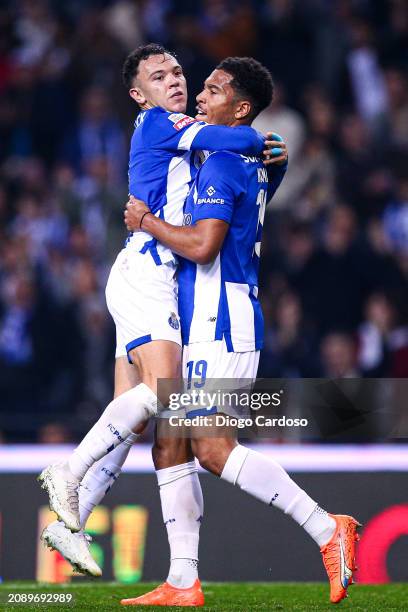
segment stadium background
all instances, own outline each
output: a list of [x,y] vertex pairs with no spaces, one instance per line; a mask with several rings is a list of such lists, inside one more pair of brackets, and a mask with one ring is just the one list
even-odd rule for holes
[[[408,378],[408,80],[408,5],[402,0],[292,0],[196,0],[85,1],[5,0],[0,6],[0,481],[11,492],[7,500],[1,495],[3,534],[0,544],[0,575],[16,579],[25,553],[4,536],[18,527],[12,510],[27,490],[27,517],[23,541],[29,542],[31,564],[22,578],[36,575],[35,537],[42,520],[41,497],[29,486],[49,444],[68,444],[79,440],[111,398],[112,390],[114,330],[105,307],[104,288],[109,268],[126,235],[121,216],[127,193],[126,162],[135,109],[121,83],[121,65],[127,53],[141,42],[158,41],[176,51],[189,79],[189,113],[205,76],[227,55],[253,55],[272,71],[276,86],[274,103],[256,122],[258,129],[278,131],[288,142],[290,161],[288,174],[266,215],[260,285],[266,321],[266,346],[262,355],[259,376],[280,378],[307,377]],[[325,461],[336,448],[318,435],[312,439],[320,458],[318,477],[306,451],[301,462],[304,476],[323,503],[349,497],[351,510],[367,522],[392,505],[396,524],[408,525],[406,486],[407,452],[403,427],[396,436],[380,420],[357,441],[374,460],[362,460],[355,493],[338,447],[338,462]],[[166,555],[159,518],[154,476],[139,473],[148,448],[141,446],[132,453],[135,474],[125,475],[104,508],[140,504],[122,523],[139,526],[128,541],[147,542],[146,553]],[[266,523],[265,510],[204,477],[204,488],[212,508],[233,503],[238,512],[231,532],[239,533],[239,510],[249,509],[254,525]],[[381,579],[407,579],[407,527],[382,536],[390,551],[390,572]],[[302,579],[283,540],[274,542],[283,561],[280,574],[271,560],[269,579]],[[251,555],[243,547],[233,553],[242,572],[220,575],[226,579],[254,579]],[[285,451],[302,449],[302,438],[283,431],[272,441]],[[112,533],[110,514],[102,509],[96,540]],[[292,529],[274,514],[270,529],[292,540]],[[203,564],[204,578],[216,579],[209,561],[214,552],[206,545]],[[144,578],[161,578],[163,562],[151,569],[147,555]],[[265,579],[268,552],[259,555],[259,578]],[[210,543],[218,523],[208,517],[206,536]],[[302,537],[297,538],[301,559],[310,550]],[[110,565],[114,537],[103,544]],[[259,537],[249,531],[245,539],[250,548]],[[399,402],[399,421],[406,422],[404,402]],[[322,579],[321,572],[311,564],[311,579]],[[332,470],[344,475],[334,489]],[[148,474],[152,467],[145,460],[144,471]],[[338,434],[335,442],[348,441]]]

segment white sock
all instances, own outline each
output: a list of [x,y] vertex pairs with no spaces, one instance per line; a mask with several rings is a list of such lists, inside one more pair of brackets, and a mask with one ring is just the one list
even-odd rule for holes
[[117,479],[121,472],[121,469],[127,457],[131,447],[140,435],[132,433],[110,453],[99,460],[89,469],[82,481],[79,490],[79,508],[81,529],[84,529],[88,518],[97,504],[98,505]]
[[90,467],[97,461],[110,452],[127,438],[137,426],[153,415],[157,413],[157,397],[146,384],[142,383],[114,399],[108,406],[95,424],[69,458],[67,467],[80,482]]
[[[241,445],[237,445],[230,454],[222,471],[221,478],[240,487],[244,491],[269,505],[273,505],[292,517],[299,525],[304,526],[306,530],[315,540],[331,526],[327,518],[333,520],[326,514],[326,519],[323,514],[316,513],[317,503],[291,479],[285,470],[275,461],[255,451],[246,448]],[[315,514],[311,524],[305,527],[314,512]],[[320,520],[320,533],[317,525]]]
[[195,461],[186,463],[156,471],[160,491],[163,519],[167,529],[170,548],[170,567],[167,582],[178,588],[190,588],[198,577],[198,555],[199,531],[203,514],[203,498]]
[[303,525],[303,527],[306,531],[315,541],[321,547],[329,542],[333,535],[336,528],[336,522],[327,512],[318,506],[317,506],[311,515]]

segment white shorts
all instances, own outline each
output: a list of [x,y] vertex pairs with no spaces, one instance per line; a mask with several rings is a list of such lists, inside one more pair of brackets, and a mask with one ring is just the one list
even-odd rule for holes
[[111,269],[106,288],[106,296],[107,306],[116,326],[116,357],[127,355],[133,348],[154,340],[169,340],[181,345],[181,335],[177,301],[176,264],[170,262],[157,266],[149,254],[144,255],[130,249],[122,249]]
[[[193,343],[183,347],[183,378],[185,382],[185,387],[190,393],[192,389],[202,390],[208,393],[231,392],[238,390],[250,392],[253,383],[255,383],[259,363],[260,351],[254,351],[237,353],[228,351],[224,339],[223,341],[201,342]],[[236,406],[232,402],[227,405],[224,401],[217,405],[207,406],[204,410],[199,408],[186,411],[186,416],[190,418],[194,416],[214,414],[218,412],[237,416],[240,411],[240,406]]]

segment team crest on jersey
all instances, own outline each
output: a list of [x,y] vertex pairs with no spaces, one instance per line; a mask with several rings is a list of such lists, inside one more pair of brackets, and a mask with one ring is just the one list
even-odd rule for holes
[[177,313],[171,312],[170,316],[168,320],[169,325],[173,328],[173,329],[178,330],[180,326],[178,318],[176,314]]

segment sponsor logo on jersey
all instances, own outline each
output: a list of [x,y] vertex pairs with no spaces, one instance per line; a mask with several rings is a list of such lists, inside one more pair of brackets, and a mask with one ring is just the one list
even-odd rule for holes
[[262,160],[258,157],[254,156],[246,156],[241,154],[240,156],[242,157],[245,163],[257,163],[261,161]]
[[173,127],[177,130],[181,130],[188,125],[197,121],[194,118],[184,115],[181,119],[176,122]]
[[180,326],[178,318],[176,314],[177,313],[171,312],[170,316],[168,320],[169,325],[173,328],[173,329],[178,330]]
[[224,204],[225,200],[222,198],[200,198],[197,200],[197,204]]
[[214,195],[214,194],[216,191],[214,187],[212,186],[210,186],[206,191],[206,193],[210,196]]

